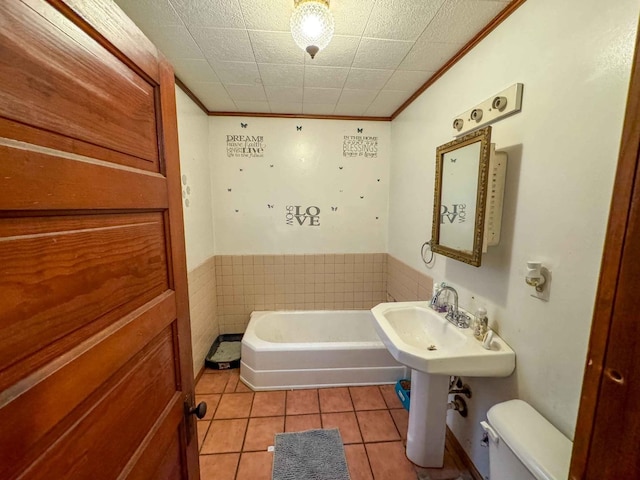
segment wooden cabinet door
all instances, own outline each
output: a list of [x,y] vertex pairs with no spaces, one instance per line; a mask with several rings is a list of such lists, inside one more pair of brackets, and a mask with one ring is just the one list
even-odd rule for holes
[[199,477],[194,419],[184,411],[193,403],[193,383],[173,71],[155,48],[111,0],[14,0],[0,2],[0,479],[195,479]]

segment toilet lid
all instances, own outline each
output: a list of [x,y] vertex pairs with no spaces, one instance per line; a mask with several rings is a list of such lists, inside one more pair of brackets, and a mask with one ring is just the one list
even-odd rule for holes
[[568,477],[572,446],[572,442],[528,404],[521,400],[511,400],[493,406],[487,413],[488,421],[500,437],[538,480],[564,480]]

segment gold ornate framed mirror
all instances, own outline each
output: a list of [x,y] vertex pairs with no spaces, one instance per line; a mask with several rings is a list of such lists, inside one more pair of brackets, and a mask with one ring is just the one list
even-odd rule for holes
[[473,132],[453,141],[438,147],[436,153],[436,169],[432,234],[432,251],[477,267],[481,265],[487,193],[487,188],[490,154],[491,126]]

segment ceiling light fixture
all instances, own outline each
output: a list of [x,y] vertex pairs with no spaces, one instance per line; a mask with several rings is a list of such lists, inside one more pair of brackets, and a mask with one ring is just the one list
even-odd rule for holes
[[329,0],[294,0],[294,5],[295,9],[290,20],[290,26],[292,35],[294,40],[298,46],[310,54],[312,60],[317,53],[325,48],[330,42],[334,32],[334,20],[329,8]]

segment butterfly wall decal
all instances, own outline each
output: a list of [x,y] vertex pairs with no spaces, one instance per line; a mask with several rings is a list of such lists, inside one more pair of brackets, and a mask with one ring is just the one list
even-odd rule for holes
[[247,128],[248,124],[249,123],[242,123],[241,121],[240,125],[241,123],[241,128]]

